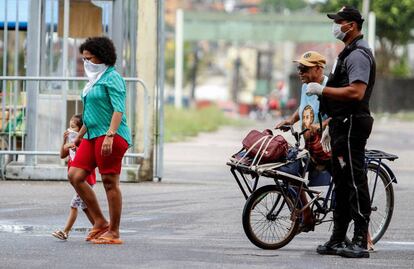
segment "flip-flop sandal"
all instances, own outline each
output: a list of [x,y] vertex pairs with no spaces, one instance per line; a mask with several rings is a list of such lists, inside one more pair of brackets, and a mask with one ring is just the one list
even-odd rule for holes
[[68,238],[68,234],[62,231],[58,230],[56,231],[55,231],[51,234],[55,237],[61,240],[67,240]]
[[117,238],[113,238],[102,236],[96,239],[91,240],[92,243],[95,244],[123,244],[123,241],[121,239]]
[[109,226],[108,226],[101,228],[97,228],[93,229],[90,231],[85,239],[87,241],[91,241],[91,240],[99,238],[102,235],[109,230]]
[[373,243],[372,245],[372,241],[369,241],[367,245],[367,248],[369,252],[375,252],[374,245]]

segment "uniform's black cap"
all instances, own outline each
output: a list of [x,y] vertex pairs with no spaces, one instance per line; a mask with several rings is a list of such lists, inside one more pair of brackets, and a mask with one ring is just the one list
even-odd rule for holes
[[336,13],[331,13],[326,15],[331,19],[335,20],[339,20],[354,21],[358,23],[362,23],[364,20],[361,15],[358,9],[355,8],[350,6],[344,6]]

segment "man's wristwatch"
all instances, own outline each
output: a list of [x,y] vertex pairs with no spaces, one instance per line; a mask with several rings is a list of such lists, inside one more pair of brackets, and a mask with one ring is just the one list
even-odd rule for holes
[[106,132],[106,136],[109,137],[114,137],[115,136],[115,132],[111,130],[109,130]]

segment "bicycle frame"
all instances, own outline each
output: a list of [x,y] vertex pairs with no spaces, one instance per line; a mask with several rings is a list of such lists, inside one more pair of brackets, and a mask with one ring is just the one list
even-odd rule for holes
[[[277,181],[283,179],[296,181],[306,183],[307,180],[305,179],[306,171],[310,161],[309,154],[306,150],[301,150],[296,159],[292,161],[271,163],[259,165],[248,166],[243,164],[231,162],[226,163],[231,167],[230,171],[234,177],[242,193],[246,200],[257,188],[260,176],[264,176],[270,178],[272,178],[277,185]],[[300,176],[296,176],[288,173],[276,170],[276,169],[298,160],[302,160],[305,159],[304,167],[303,172]],[[246,175],[252,176],[252,180],[250,180],[254,182],[249,183],[249,181],[246,177]]]
[[[309,151],[299,148],[300,134],[292,132],[297,142],[285,161],[281,162],[256,165],[250,160],[242,164],[238,154],[244,149],[233,155],[227,163],[246,201],[243,211],[243,229],[249,240],[258,247],[265,249],[278,249],[289,243],[297,233],[313,230],[315,225],[333,221],[332,217],[327,218],[328,214],[335,209],[335,198],[334,183],[331,176],[329,184],[325,185],[327,178],[325,174],[320,174],[324,180],[315,180],[309,187],[306,175],[310,161]],[[368,227],[373,245],[383,236],[391,220],[394,203],[394,198],[392,183],[397,183],[396,177],[389,166],[383,160],[394,161],[398,156],[377,150],[365,150],[365,170],[367,175],[371,201],[371,218],[377,219]],[[285,221],[283,233],[279,234],[273,234],[272,225],[279,225],[279,217]],[[306,225],[304,210],[310,210],[314,218],[314,225]],[[275,184],[258,184],[261,176],[272,179]],[[262,237],[263,229],[272,234],[272,240],[268,241],[267,236]],[[325,195],[320,191],[313,189],[319,182],[324,188]],[[310,180],[319,175],[312,173]],[[259,220],[250,217],[258,214]],[[349,232],[351,234],[353,222],[351,222]],[[304,200],[307,195],[311,201]],[[260,211],[255,208],[260,204]],[[267,199],[269,193],[271,200]],[[248,152],[240,157],[246,156]],[[260,227],[258,231],[255,227]]]
[[[316,201],[312,204],[316,206],[316,210],[312,210],[317,213],[324,214],[324,216],[321,220],[321,221],[325,218],[326,214],[333,210],[334,201],[333,192],[334,185],[332,179],[329,185],[328,184],[328,189],[325,196],[322,200],[322,204],[319,203],[318,200],[314,200]],[[313,196],[312,192],[307,192],[307,193],[311,198],[312,200]],[[328,202],[331,201],[331,202],[328,206]]]
[[[231,168],[230,170],[234,177],[242,193],[246,200],[257,189],[260,177],[265,176],[273,179],[275,183],[280,189],[283,196],[289,195],[295,203],[294,218],[300,217],[304,210],[311,206],[315,206],[314,213],[323,215],[316,224],[327,222],[332,220],[323,221],[326,216],[329,212],[333,211],[335,200],[333,189],[334,185],[332,178],[325,196],[321,197],[322,192],[316,191],[309,188],[306,183],[305,177],[310,160],[308,153],[305,150],[303,154],[295,160],[306,158],[302,175],[300,177],[276,170],[276,169],[288,163],[275,163],[259,165],[252,167],[240,164],[227,163]],[[383,162],[384,158],[393,162],[398,156],[377,150],[367,150],[365,160],[365,169],[370,164],[374,164],[377,168],[372,195],[370,198],[372,204],[376,191],[376,187],[380,170],[386,173],[389,180],[389,184],[397,183],[396,177],[388,165]],[[306,192],[311,199],[308,203],[302,204],[299,196],[302,191]],[[252,177],[250,184],[247,175]],[[274,209],[272,209],[269,214],[272,214]],[[318,200],[322,198],[321,202]]]
[[[261,175],[257,172],[262,168],[266,168],[267,167],[273,169],[280,167],[286,164],[281,162],[277,163],[266,164],[257,166],[256,165],[252,171],[252,167],[246,165],[240,164],[235,165],[234,163],[228,161],[227,165],[231,166],[230,170],[242,192],[246,200],[254,190],[255,191],[258,185],[259,179]],[[398,156],[377,150],[367,150],[365,160],[365,167],[372,163],[378,167],[377,173],[382,168],[387,174],[390,181],[394,183],[398,183],[395,175],[391,169],[387,164],[382,161],[385,159],[391,161],[398,159]],[[244,176],[247,174],[253,176],[253,187],[248,183],[248,179]],[[302,179],[305,177],[306,169],[304,169],[304,174],[302,175]],[[305,164],[306,168],[310,162],[306,162]],[[238,172],[241,178],[241,180],[237,175]],[[245,187],[243,186],[242,181],[244,182]]]

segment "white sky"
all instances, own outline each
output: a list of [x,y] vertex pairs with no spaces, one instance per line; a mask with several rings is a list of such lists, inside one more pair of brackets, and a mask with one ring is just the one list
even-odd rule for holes
[[[16,15],[17,5],[20,5],[18,6],[19,12],[19,21],[25,21],[26,23],[28,16],[28,10],[29,0],[0,0],[0,21],[3,22],[5,21],[6,13],[7,11],[7,20],[10,21],[16,21]],[[6,2],[7,4],[7,10],[6,7]]]

